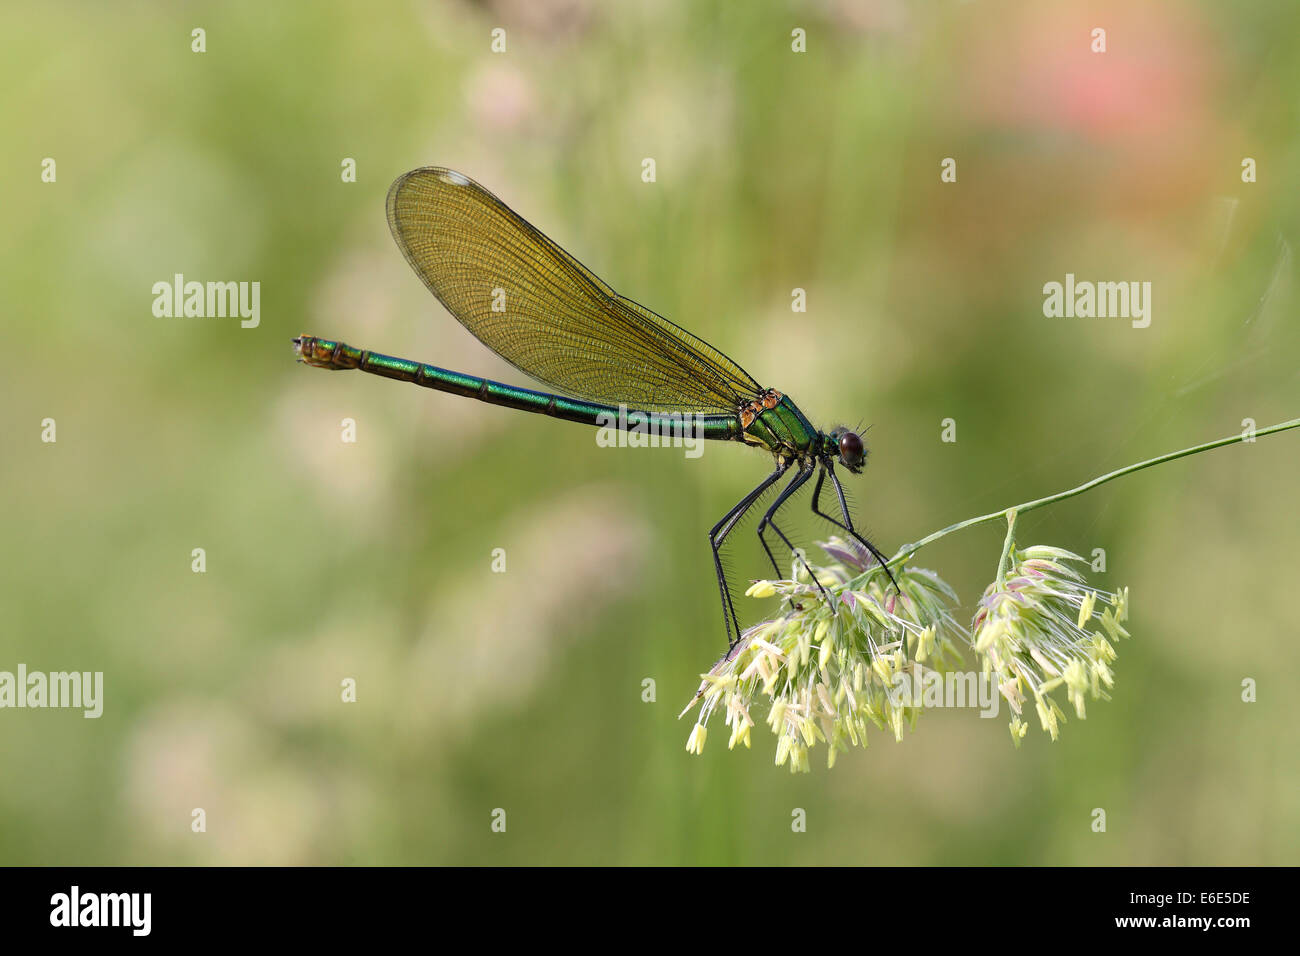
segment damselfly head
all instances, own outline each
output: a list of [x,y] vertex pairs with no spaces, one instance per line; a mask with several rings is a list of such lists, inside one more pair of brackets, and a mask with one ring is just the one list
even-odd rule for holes
[[833,429],[829,436],[833,441],[835,450],[842,464],[850,471],[854,473],[860,473],[866,461],[867,451],[860,435],[843,426]]

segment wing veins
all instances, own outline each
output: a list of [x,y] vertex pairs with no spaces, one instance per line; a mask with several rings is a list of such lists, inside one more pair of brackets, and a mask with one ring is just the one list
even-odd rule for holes
[[[442,304],[480,341],[526,375],[573,397],[641,408],[730,413],[761,390],[752,377],[714,347],[642,305],[624,297],[480,185],[448,170],[427,167],[401,176],[389,191],[388,214],[393,234],[409,263]],[[505,312],[484,309],[498,287],[505,292]]]

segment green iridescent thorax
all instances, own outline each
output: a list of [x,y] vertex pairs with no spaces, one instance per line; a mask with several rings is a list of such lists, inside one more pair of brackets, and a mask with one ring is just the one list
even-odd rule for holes
[[840,452],[840,448],[838,440],[835,435],[822,432],[819,435],[820,448],[819,450],[820,454],[834,458],[839,457]]
[[744,431],[744,440],[749,443],[763,446],[775,453],[790,457],[802,457],[809,454],[818,454],[823,451],[824,437],[788,397],[783,396],[774,408],[762,410]]

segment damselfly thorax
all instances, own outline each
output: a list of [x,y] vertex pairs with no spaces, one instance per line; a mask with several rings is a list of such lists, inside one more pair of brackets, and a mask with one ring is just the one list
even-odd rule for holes
[[766,448],[779,458],[801,460],[818,454],[822,448],[821,434],[788,397],[775,389],[769,388],[761,395],[743,405],[738,412],[741,431],[741,441]]

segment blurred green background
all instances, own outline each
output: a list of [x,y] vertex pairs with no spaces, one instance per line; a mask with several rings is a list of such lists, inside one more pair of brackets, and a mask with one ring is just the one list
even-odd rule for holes
[[[724,643],[705,530],[769,469],[759,452],[728,444],[689,461],[678,450],[598,450],[590,430],[362,376],[326,374],[294,363],[288,340],[300,331],[520,383],[429,297],[390,240],[382,206],[389,182],[410,167],[447,164],[482,182],[617,288],[720,346],[822,424],[867,422],[872,465],[850,484],[859,518],[886,552],[956,520],[1059,490],[1133,460],[1300,415],[1294,250],[1300,233],[1300,8],[1293,2],[695,3],[502,0],[496,3],[57,3],[0,9],[0,98],[6,125],[0,242],[8,356],[4,369],[0,669],[103,670],[106,712],[0,710],[0,861],[7,863],[1295,864],[1300,861],[1299,612],[1295,598],[1299,435],[1290,432],[1149,471],[1026,518],[1020,540],[1109,555],[1099,587],[1131,587],[1133,640],[1120,645],[1115,693],[1051,744],[1036,726],[1017,752],[1005,724],[965,710],[930,712],[900,746],[881,733],[826,772],[820,747],[808,776],[777,769],[765,726],[751,751],[728,753],[719,721],[702,758],[685,753],[690,721],[675,718]],[[153,317],[151,286],[180,272],[190,279],[260,281],[261,323]],[[1153,322],[1044,318],[1042,285],[1065,277],[1154,283]],[[946,539],[920,556],[962,594],[964,619],[996,569],[1002,530],[989,526]],[[764,573],[748,541],[733,553],[739,582]],[[748,598],[741,614],[756,622],[774,607]],[[340,680],[357,680],[359,702],[340,703]],[[1258,680],[1259,702],[1241,703],[1242,679]],[[944,157],[957,159],[957,183],[939,182]],[[808,832],[791,833],[793,808],[808,810]],[[1242,157],[1257,160],[1258,182],[1241,182]],[[1091,832],[1092,808],[1107,809],[1108,832]],[[206,809],[207,833],[190,832],[192,808]],[[491,573],[492,548],[506,549],[507,573]],[[507,810],[507,833],[490,832],[493,808]],[[1089,51],[1096,26],[1107,29],[1107,53]],[[191,549],[206,549],[207,573],[191,572]],[[339,421],[351,417],[360,439],[341,443]],[[506,29],[506,53],[490,52],[492,28]],[[57,183],[40,181],[43,158],[57,160]],[[807,290],[808,312],[791,312],[793,288]],[[40,441],[42,419],[56,419],[57,443]],[[791,52],[793,28],[807,30],[807,53]],[[657,160],[657,183],[641,182],[643,158]],[[190,52],[193,28],[206,29],[206,53]],[[942,419],[956,420],[957,442],[940,442]],[[801,543],[827,533],[801,518]]]

